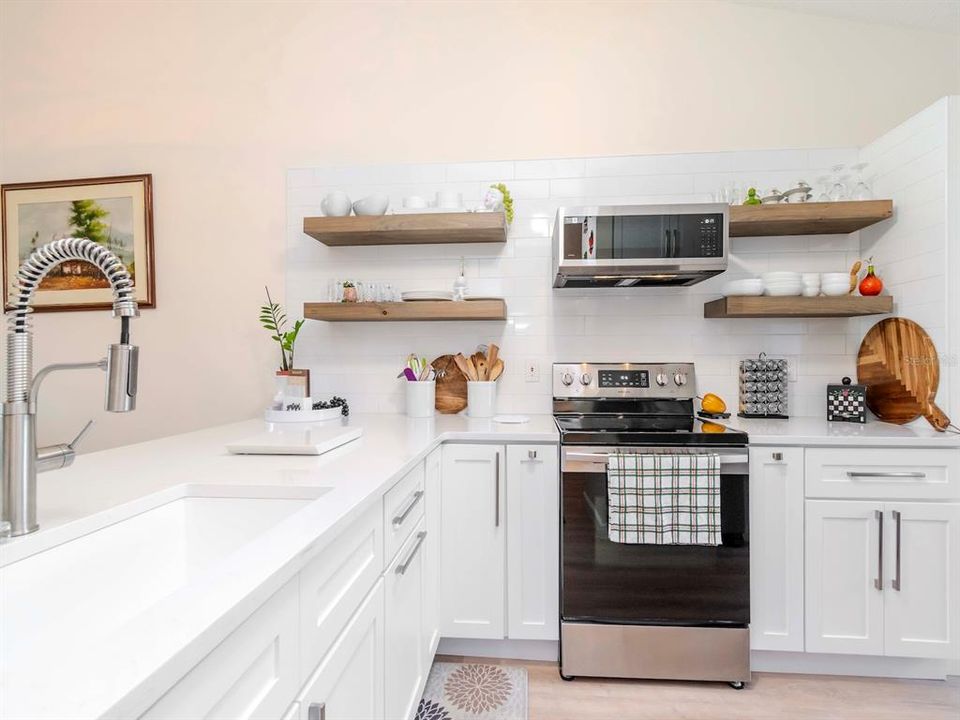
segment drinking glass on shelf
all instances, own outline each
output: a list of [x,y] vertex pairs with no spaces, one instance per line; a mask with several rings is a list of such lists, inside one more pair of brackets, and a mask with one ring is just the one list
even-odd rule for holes
[[851,194],[851,199],[856,200],[869,200],[873,199],[873,193],[863,179],[863,170],[867,167],[868,163],[859,163],[852,166],[853,170],[857,171],[858,177],[857,183]]
[[840,176],[845,166],[840,164],[832,167],[833,175],[833,181],[829,195],[830,201],[844,201],[849,199],[845,182],[848,176]]
[[832,185],[830,176],[820,176],[817,181],[821,188],[821,190],[816,199],[817,202],[831,202],[830,191]]
[[328,302],[343,302],[343,281],[338,279],[332,279],[329,284],[328,291]]

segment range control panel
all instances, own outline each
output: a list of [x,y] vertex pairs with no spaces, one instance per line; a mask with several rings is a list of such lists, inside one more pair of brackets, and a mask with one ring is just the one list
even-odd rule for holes
[[554,398],[661,398],[684,399],[696,397],[695,369],[693,363],[555,363],[553,367],[552,384]]

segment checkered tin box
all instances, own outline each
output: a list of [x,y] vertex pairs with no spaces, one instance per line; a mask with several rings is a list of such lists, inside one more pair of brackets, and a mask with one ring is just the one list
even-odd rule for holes
[[827,384],[827,421],[850,422],[864,424],[866,420],[866,385],[858,384],[851,384],[851,379],[845,376],[841,384]]

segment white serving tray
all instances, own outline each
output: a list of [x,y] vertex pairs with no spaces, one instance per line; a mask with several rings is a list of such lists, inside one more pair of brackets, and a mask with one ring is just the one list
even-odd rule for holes
[[268,431],[227,444],[227,450],[233,454],[286,455],[321,455],[340,446],[362,437],[362,427],[350,427],[339,424],[324,423],[320,424],[273,424]]

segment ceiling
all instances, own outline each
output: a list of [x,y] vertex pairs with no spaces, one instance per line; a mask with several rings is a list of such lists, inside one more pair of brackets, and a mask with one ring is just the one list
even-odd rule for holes
[[960,35],[960,0],[731,0],[740,4],[758,6],[840,18],[956,34]]

